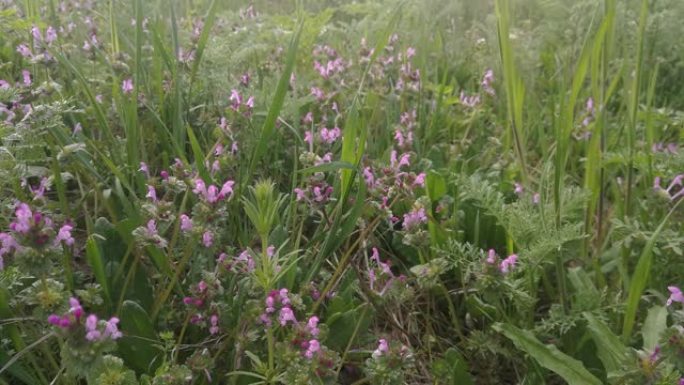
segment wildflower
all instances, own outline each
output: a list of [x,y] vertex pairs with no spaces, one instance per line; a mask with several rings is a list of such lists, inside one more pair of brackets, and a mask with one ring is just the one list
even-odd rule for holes
[[56,40],[57,38],[57,33],[55,29],[51,26],[49,26],[46,31],[46,39],[45,39],[48,44],[50,44]]
[[472,108],[476,106],[480,103],[480,96],[478,95],[474,95],[470,96],[466,95],[462,90],[459,96],[459,98],[461,104],[467,107]]
[[118,330],[118,326],[119,320],[117,317],[111,317],[109,321],[105,321],[105,329],[102,335],[103,338],[109,338],[115,340],[122,337],[122,333]]
[[148,166],[145,162],[140,162],[140,166],[138,170],[139,171],[146,175],[146,177],[150,178],[150,174]]
[[31,32],[33,37],[36,42],[38,42],[42,41],[42,34],[40,30],[37,26],[34,25],[31,29]]
[[373,187],[375,182],[375,178],[373,173],[371,167],[365,167],[363,171],[363,174],[366,184],[369,188]]
[[245,72],[240,78],[240,84],[244,86],[244,87],[248,87],[250,82],[250,76],[248,72]]
[[229,99],[231,102],[231,108],[234,110],[238,110],[242,103],[242,98],[239,93],[236,89],[232,89],[231,92],[231,97],[230,95]]
[[666,305],[669,306],[674,302],[684,303],[684,295],[678,286],[668,286],[668,289],[670,293],[670,295],[667,301]]
[[20,203],[15,211],[16,221],[10,223],[10,229],[16,232],[24,234],[28,233],[31,227],[31,219],[33,218],[33,214],[29,206],[25,203]]
[[73,314],[76,319],[80,319],[84,313],[81,305],[78,299],[72,296],[69,300],[69,306],[70,304],[69,313]]
[[267,256],[272,258],[275,253],[275,246],[271,245],[267,247],[266,252]]
[[425,181],[426,175],[423,171],[423,173],[418,174],[415,179],[413,184],[416,186],[425,187]]
[[310,89],[311,93],[318,101],[322,101],[325,99],[325,95],[323,91],[319,88],[315,87],[311,87]]
[[147,185],[148,192],[147,193],[145,197],[150,199],[152,202],[156,202],[158,201],[155,187],[151,185]]
[[71,247],[74,243],[74,239],[71,234],[71,231],[74,227],[68,224],[64,224],[59,230],[57,235],[55,239],[55,244],[57,245],[63,242],[67,245]]
[[481,85],[484,91],[488,94],[492,96],[496,95],[495,94],[495,91],[492,86],[492,84],[494,80],[494,74],[492,70],[488,69],[483,76],[481,83]]
[[518,258],[517,254],[513,254],[501,261],[499,268],[500,269],[501,273],[506,274],[508,273],[514,268]]
[[254,108],[254,97],[252,96],[250,96],[246,102],[245,104],[250,110]]
[[318,335],[320,331],[317,326],[320,319],[316,316],[311,316],[307,322],[307,329],[311,335],[315,336],[319,336]]
[[95,341],[100,340],[102,336],[99,330],[97,330],[98,319],[96,315],[92,314],[87,317],[85,324],[85,328],[87,333],[85,338],[90,341]]
[[156,221],[154,219],[150,219],[147,224],[146,227],[147,232],[149,237],[157,236],[158,234],[156,225]]
[[224,197],[228,196],[232,196],[233,192],[234,181],[230,180],[227,180],[223,185],[219,194],[220,194],[221,199]]
[[388,342],[384,339],[380,339],[378,345],[377,349],[372,353],[372,357],[376,359],[389,352],[389,347]]
[[304,125],[305,124],[309,124],[313,123],[313,115],[311,111],[309,111],[304,117],[302,121]]
[[211,326],[209,329],[210,334],[213,335],[217,334],[219,331],[218,323],[219,319],[217,315],[215,314],[210,317],[210,322]]
[[316,353],[320,351],[320,344],[318,340],[314,339],[313,339],[308,342],[308,346],[305,355],[308,359],[312,359],[315,353]]
[[279,317],[279,321],[282,326],[286,326],[288,321],[295,323],[297,322],[293,312],[291,308],[289,307],[283,307],[280,311]]
[[488,258],[487,256],[486,262],[491,265],[495,264],[497,259],[495,250],[493,249],[489,249],[488,254]]
[[331,144],[335,142],[341,135],[341,130],[337,127],[335,127],[331,129],[325,127],[321,129],[320,136],[322,141],[326,143]]
[[23,84],[28,87],[31,86],[32,83],[31,76],[30,72],[27,70],[22,70]]
[[403,224],[404,230],[410,230],[415,227],[422,223],[426,223],[428,219],[425,213],[425,209],[421,206],[419,209],[415,209],[404,215],[403,220]]
[[282,305],[286,306],[290,304],[290,300],[288,296],[289,292],[288,289],[284,288],[281,288],[278,293],[280,298]]
[[303,189],[299,188],[296,188],[293,190],[296,196],[296,200],[298,201],[305,200],[306,198],[305,192]]
[[532,198],[532,202],[534,205],[538,205],[540,202],[540,194],[538,193],[534,193]]
[[75,135],[76,135],[82,132],[82,126],[80,122],[77,122],[72,131],[72,134]]
[[409,59],[410,59],[415,56],[416,52],[415,48],[411,47],[408,47],[406,51],[406,58]]
[[205,231],[203,234],[202,239],[203,245],[208,248],[212,246],[213,242],[213,234],[209,231]]
[[134,88],[132,79],[128,78],[130,79],[127,79],[123,80],[122,85],[122,92],[125,94],[131,94]]
[[181,214],[180,219],[180,230],[183,232],[187,232],[191,231],[193,227],[193,223],[189,216],[185,214]]
[[514,193],[519,196],[520,196],[523,194],[524,190],[523,186],[520,183],[516,182],[514,184]]
[[21,56],[25,58],[29,58],[33,56],[33,55],[30,48],[25,44],[21,44],[17,46],[16,50]]

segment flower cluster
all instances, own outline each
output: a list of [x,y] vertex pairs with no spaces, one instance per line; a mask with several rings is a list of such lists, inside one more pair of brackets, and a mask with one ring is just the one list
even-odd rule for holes
[[70,309],[63,315],[53,314],[48,317],[48,322],[53,325],[65,331],[74,331],[85,334],[84,338],[89,342],[114,341],[123,336],[118,327],[119,319],[116,317],[112,317],[108,320],[99,320],[95,314],[91,314],[86,317],[84,322],[82,323],[85,313],[80,303],[77,298],[72,297],[69,301]]
[[500,260],[495,250],[491,249],[488,252],[485,262],[487,266],[495,266],[500,273],[505,275],[512,271],[515,267],[517,263],[518,259],[517,254],[512,254],[502,260]]

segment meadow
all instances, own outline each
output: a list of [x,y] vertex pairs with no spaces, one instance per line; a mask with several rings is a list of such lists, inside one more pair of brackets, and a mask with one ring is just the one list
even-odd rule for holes
[[253,0],[0,0],[0,385],[369,384],[683,385],[684,381],[684,173],[684,3],[680,0]]

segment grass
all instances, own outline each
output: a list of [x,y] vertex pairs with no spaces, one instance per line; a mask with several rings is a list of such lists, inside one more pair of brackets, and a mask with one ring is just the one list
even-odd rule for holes
[[82,1],[23,0],[0,4],[0,384],[557,384],[676,384],[683,377],[682,230],[684,96],[681,91],[683,7],[677,0],[526,0],[481,2],[432,0],[298,1]]

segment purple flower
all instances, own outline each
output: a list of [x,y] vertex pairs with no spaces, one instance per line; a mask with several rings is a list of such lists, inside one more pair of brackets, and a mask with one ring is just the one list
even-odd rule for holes
[[319,332],[320,332],[317,326],[320,319],[316,316],[311,316],[307,322],[307,328],[310,334],[314,336],[318,336]]
[[34,25],[31,29],[31,32],[33,37],[36,42],[38,42],[42,41],[42,34],[40,30],[37,26]]
[[158,201],[155,187],[151,185],[147,185],[148,193],[147,191],[146,198],[149,198],[152,202],[156,202]]
[[203,245],[208,248],[212,246],[214,238],[212,233],[209,231],[205,231],[203,234],[202,239]]
[[331,129],[325,127],[321,129],[320,136],[322,141],[326,143],[331,144],[335,142],[341,135],[341,131],[339,127],[335,127]]
[[314,339],[313,339],[308,342],[308,346],[305,355],[308,359],[312,359],[315,353],[316,353],[320,351],[320,344],[318,340]]
[[488,254],[488,258],[487,256],[486,262],[491,265],[495,264],[497,259],[496,253],[494,249],[489,249]]
[[423,171],[423,173],[418,174],[415,179],[413,184],[417,186],[424,187],[425,187],[425,181],[426,175]]
[[230,180],[227,180],[223,185],[221,189],[219,194],[221,198],[222,199],[228,196],[232,196],[233,192],[234,181]]
[[125,94],[131,94],[134,88],[133,84],[133,80],[130,78],[123,80],[122,85],[122,92]]
[[410,230],[422,223],[426,223],[428,219],[425,213],[425,209],[421,206],[419,209],[415,209],[404,215],[403,220],[403,224],[404,230]]
[[156,222],[154,219],[150,219],[147,224],[146,227],[147,232],[149,237],[154,237],[158,235],[156,224]]
[[119,320],[117,317],[111,317],[109,321],[105,321],[105,327],[103,335],[102,333],[102,338],[106,338],[108,337],[112,340],[118,339],[122,337],[122,333],[118,330],[118,326]]
[[74,239],[72,236],[71,231],[74,227],[68,224],[64,224],[59,230],[57,235],[55,239],[55,244],[57,245],[63,242],[67,245],[71,247],[74,243]]
[[10,224],[10,228],[14,231],[24,234],[28,233],[31,227],[31,219],[33,218],[33,214],[29,206],[25,203],[20,203],[15,212],[16,220]]
[[667,301],[666,305],[669,306],[674,302],[684,303],[684,295],[678,286],[668,286],[668,289],[671,294],[670,295]]
[[211,335],[214,335],[218,333],[219,331],[218,322],[219,320],[218,315],[215,314],[210,317],[210,322],[211,326],[209,329]]
[[494,96],[495,92],[492,86],[492,84],[494,81],[494,74],[492,70],[488,69],[485,73],[482,79],[481,84],[482,87],[484,91],[490,95]]
[[284,326],[289,322],[296,323],[297,321],[291,308],[289,307],[283,307],[280,311],[279,317],[279,321],[282,326]]
[[380,339],[378,345],[377,349],[372,353],[372,357],[376,359],[389,352],[389,347],[388,343],[386,339]]
[[69,300],[70,310],[69,308],[69,313],[74,315],[74,316],[77,320],[81,318],[83,316],[84,312],[78,299],[72,296]]
[[145,176],[149,178],[150,176],[149,168],[147,164],[144,162],[140,162],[140,166],[138,170],[139,171],[146,175]]
[[500,264],[499,269],[501,273],[506,274],[508,273],[514,268],[518,258],[517,254],[513,254],[503,260]]
[[16,50],[21,56],[25,58],[29,58],[33,56],[31,49],[25,44],[21,44],[17,46]]
[[51,26],[49,26],[46,31],[46,41],[49,45],[57,39],[57,33],[55,29]]
[[231,102],[231,108],[234,110],[238,110],[242,103],[242,98],[238,91],[236,89],[232,89],[231,92],[229,99]]
[[91,342],[100,340],[103,337],[99,330],[97,330],[98,323],[98,319],[96,315],[92,314],[87,317],[85,324],[86,334],[86,339]]
[[188,232],[192,230],[193,228],[193,223],[191,219],[188,215],[184,214],[183,213],[180,217],[180,230],[183,232]]
[[30,72],[27,70],[22,70],[22,72],[23,82],[24,86],[31,86],[32,83],[31,76]]

